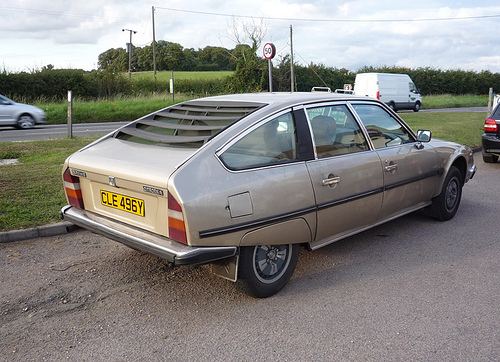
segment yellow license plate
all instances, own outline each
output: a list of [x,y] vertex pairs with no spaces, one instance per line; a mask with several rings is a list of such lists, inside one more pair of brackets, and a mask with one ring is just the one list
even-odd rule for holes
[[100,192],[102,205],[110,207],[128,212],[141,216],[145,216],[145,204],[144,200],[142,200],[122,195],[102,190]]

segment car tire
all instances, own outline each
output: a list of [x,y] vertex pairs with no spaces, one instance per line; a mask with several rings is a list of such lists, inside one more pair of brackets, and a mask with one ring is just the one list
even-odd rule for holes
[[35,121],[31,115],[27,114],[22,114],[18,119],[17,124],[17,128],[22,129],[29,129],[34,127],[35,123]]
[[482,152],[483,161],[486,163],[496,163],[498,160],[498,156],[491,154]]
[[420,102],[416,102],[413,109],[414,112],[419,112],[421,106]]
[[452,219],[455,215],[458,209],[461,200],[462,190],[462,176],[459,170],[454,166],[452,166],[449,171],[444,182],[441,193],[434,199],[432,204],[429,208],[429,212],[432,217],[440,221],[446,221]]
[[388,104],[389,108],[395,112],[396,112],[396,107],[394,102],[391,102]]
[[241,247],[239,259],[239,276],[237,284],[240,289],[251,296],[258,298],[264,298],[275,294],[285,286],[291,277],[296,266],[300,249],[299,244],[288,244],[284,245],[265,245]]

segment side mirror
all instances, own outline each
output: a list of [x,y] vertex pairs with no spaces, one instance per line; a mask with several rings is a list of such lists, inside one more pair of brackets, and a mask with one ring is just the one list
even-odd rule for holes
[[424,147],[422,143],[425,142],[430,142],[431,138],[431,131],[429,130],[418,130],[417,133],[417,142],[414,146],[418,149],[423,149]]
[[420,142],[428,142],[431,140],[432,134],[430,130],[418,130],[417,133],[417,141]]

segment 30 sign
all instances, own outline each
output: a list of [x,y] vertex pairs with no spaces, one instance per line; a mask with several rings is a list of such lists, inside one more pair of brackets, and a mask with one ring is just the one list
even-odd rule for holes
[[276,47],[271,43],[266,43],[264,46],[263,51],[264,57],[269,60],[274,58],[276,54]]

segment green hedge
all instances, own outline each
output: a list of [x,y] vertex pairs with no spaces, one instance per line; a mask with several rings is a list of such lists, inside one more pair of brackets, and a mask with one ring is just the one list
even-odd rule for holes
[[[137,96],[169,92],[170,84],[166,81],[139,78],[130,80],[121,73],[114,73],[110,71],[96,71],[88,72],[72,69],[61,69],[57,70],[46,67],[40,71],[29,73],[8,73],[4,71],[0,73],[0,93],[17,101],[28,102],[44,100],[57,101],[66,99],[68,90],[72,90],[74,95],[81,99],[108,99],[120,96]],[[500,74],[487,71],[480,72],[457,70],[443,70],[432,68],[423,68],[411,69],[396,67],[364,67],[357,72],[387,72],[409,74],[423,95],[437,95],[441,94],[460,95],[466,94],[481,95],[488,94],[490,86],[496,91],[500,90]],[[267,70],[260,67],[248,72],[236,72],[231,76],[221,79],[175,79],[175,92],[180,93],[200,95],[211,95],[229,93],[236,91],[246,91],[242,85],[256,84],[251,88],[268,89],[267,78],[262,75]],[[295,66],[295,82],[297,91],[310,91],[313,86],[328,86],[332,89],[342,88],[344,84],[353,84],[356,72],[312,64],[306,67],[299,65]],[[273,90],[278,91],[290,91],[290,73],[288,64],[279,64],[273,71]],[[251,82],[248,78],[249,74],[258,78]]]
[[[139,96],[170,91],[170,81],[157,81],[139,78],[130,80],[121,73],[115,73],[107,71],[98,71],[86,72],[79,70],[64,69],[62,70],[44,70],[32,73],[0,73],[0,93],[19,102],[50,101],[58,101],[66,99],[68,90],[72,90],[75,97],[86,100],[97,99],[108,99],[120,96]],[[226,79],[210,79],[175,79],[175,92],[200,95],[220,94],[226,92]]]

